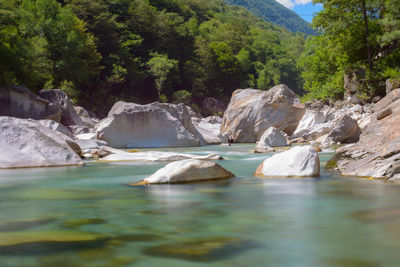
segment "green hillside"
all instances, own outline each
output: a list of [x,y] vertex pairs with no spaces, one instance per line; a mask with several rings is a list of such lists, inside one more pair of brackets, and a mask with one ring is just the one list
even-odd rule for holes
[[293,32],[301,32],[310,35],[315,34],[309,24],[294,12],[291,10],[283,6],[274,0],[224,0],[226,4],[237,5],[242,6],[246,8],[254,14],[268,22],[274,23],[278,25],[286,28]]

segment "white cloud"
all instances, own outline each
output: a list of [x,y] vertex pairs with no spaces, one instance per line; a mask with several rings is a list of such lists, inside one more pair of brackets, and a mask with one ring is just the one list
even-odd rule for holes
[[[275,0],[284,6],[291,9],[294,7],[294,3],[290,0]],[[295,0],[297,1],[299,0]]]
[[295,0],[295,4],[298,5],[305,5],[313,1],[311,0]]
[[313,1],[311,0],[275,0],[284,6],[291,9],[294,8],[295,5],[305,5]]

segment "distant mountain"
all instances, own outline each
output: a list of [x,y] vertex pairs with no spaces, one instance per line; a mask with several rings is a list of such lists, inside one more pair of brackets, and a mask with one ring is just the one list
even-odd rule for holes
[[242,6],[246,8],[254,14],[268,22],[274,23],[280,26],[282,26],[293,32],[301,32],[310,35],[315,33],[312,29],[309,24],[293,11],[285,7],[274,0],[224,0],[226,4]]

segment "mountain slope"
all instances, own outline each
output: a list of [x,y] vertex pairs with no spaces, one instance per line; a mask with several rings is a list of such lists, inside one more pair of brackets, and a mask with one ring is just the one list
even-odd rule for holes
[[286,28],[293,32],[300,32],[304,33],[308,35],[314,34],[313,30],[305,20],[304,20],[293,11],[283,6],[274,0],[224,0],[226,4],[242,6],[246,8],[254,14],[268,22],[274,23],[278,25]]

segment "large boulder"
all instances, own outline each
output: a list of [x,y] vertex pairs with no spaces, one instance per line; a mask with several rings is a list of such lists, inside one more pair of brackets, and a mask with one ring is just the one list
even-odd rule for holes
[[278,85],[266,91],[252,89],[236,90],[233,94],[227,109],[224,114],[223,121],[221,127],[221,133],[228,138],[231,142],[242,143],[250,142],[253,143],[260,139],[261,135],[270,127],[275,127],[289,135],[293,134],[305,112],[304,104],[302,105],[294,92],[285,85]]
[[316,110],[307,110],[305,114],[301,120],[300,121],[297,128],[291,137],[291,139],[302,137],[306,134],[318,124],[324,123],[325,122],[327,118],[327,114],[323,112]]
[[274,127],[269,127],[263,134],[258,142],[257,146],[261,146],[278,147],[288,146],[288,143],[286,138],[278,129]]
[[[165,109],[153,104],[145,105],[140,105],[133,103],[121,102],[117,102],[110,111],[107,118],[100,123],[97,128],[97,135],[99,139],[108,142],[112,147],[121,148],[144,147],[173,147],[200,146],[199,138],[188,131],[184,126],[182,122]],[[180,116],[177,112],[176,116]]]
[[53,89],[49,90],[43,90],[39,91],[39,95],[46,100],[59,106],[62,110],[61,122],[62,124],[67,126],[72,125],[84,125],[84,124],[80,116],[76,112],[72,103],[66,94],[60,89]]
[[226,106],[220,101],[214,98],[210,97],[206,97],[203,101],[203,109],[202,111],[207,115],[215,115],[219,113],[222,114],[225,112],[226,108]]
[[65,135],[40,124],[39,122],[29,119],[22,119],[10,117],[0,116],[0,147],[2,151],[0,154],[0,168],[44,167],[57,166],[80,165],[83,163],[77,153],[81,150],[78,145]]
[[335,156],[327,165],[328,168],[332,168],[339,171],[344,175],[383,178],[398,178],[400,171],[400,131],[398,125],[400,125],[400,99],[395,100],[391,103],[393,96],[389,95],[376,104],[377,106],[387,108],[391,110],[391,114],[378,120],[376,116],[379,110],[376,111],[375,115],[371,117],[371,121],[364,129],[361,135],[358,143],[340,148]]
[[223,179],[228,179],[236,176],[222,167],[218,164],[212,161],[206,160],[189,159],[187,160],[182,160],[170,163],[153,174],[145,179],[138,183],[130,184],[133,185],[162,184],[179,183],[187,183],[201,181],[205,181]]
[[31,118],[36,120],[47,119],[52,120],[58,122],[60,121],[62,112],[60,107],[41,98],[31,93],[27,88],[19,86],[11,85],[13,86],[4,87],[0,89],[0,116],[8,116],[20,118]]
[[328,135],[328,139],[333,141],[335,143],[353,143],[358,142],[361,131],[360,127],[358,125],[357,121],[353,119],[349,116],[345,115],[338,120],[336,121],[336,125]]
[[276,154],[266,159],[257,169],[254,175],[258,177],[308,177],[319,176],[320,168],[320,162],[318,154],[316,150],[311,146],[297,146],[287,151]]

